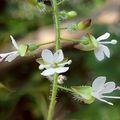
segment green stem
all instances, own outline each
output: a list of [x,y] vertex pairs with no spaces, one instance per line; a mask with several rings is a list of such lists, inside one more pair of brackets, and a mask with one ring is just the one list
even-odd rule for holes
[[78,39],[72,39],[60,38],[61,40],[69,42],[80,42],[80,40]]
[[55,22],[56,36],[56,50],[60,49],[60,24],[59,17],[58,8],[56,0],[52,0],[53,2],[54,16]]
[[51,100],[49,108],[48,116],[47,120],[53,120],[53,115],[54,111],[53,113],[56,102],[57,88],[57,84],[58,74],[54,74],[54,79],[52,89],[52,93]]
[[58,89],[59,88],[68,92],[73,92],[71,89],[58,85]]
[[[54,77],[52,89],[52,94],[49,108],[48,113],[48,115],[47,120],[53,120],[54,108],[55,108],[56,100],[57,91],[58,87],[57,84],[58,74],[54,74]],[[56,34],[56,50],[60,49],[60,27],[59,16],[57,2],[56,0],[52,0],[53,7],[54,13],[55,24]]]
[[41,46],[49,44],[55,43],[55,41],[50,41],[52,42],[41,43],[43,44],[38,44],[38,46]]

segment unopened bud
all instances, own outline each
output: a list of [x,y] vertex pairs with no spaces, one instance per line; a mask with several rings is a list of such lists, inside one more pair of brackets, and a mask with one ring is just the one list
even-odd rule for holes
[[58,82],[59,84],[63,84],[66,79],[67,79],[66,76],[62,75],[59,75],[58,78]]
[[72,18],[78,15],[77,14],[75,11],[71,11],[67,13],[68,18]]
[[87,19],[87,20],[82,21],[78,23],[78,28],[79,30],[83,30],[87,28],[91,25],[91,19]]

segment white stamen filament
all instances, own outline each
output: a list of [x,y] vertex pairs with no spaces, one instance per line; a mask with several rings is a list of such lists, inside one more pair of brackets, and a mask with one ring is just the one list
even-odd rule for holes
[[105,44],[113,44],[113,45],[117,44],[117,40],[110,40],[112,41],[108,41],[102,42],[104,41],[100,42],[98,43]]
[[97,98],[97,99],[110,105],[113,105],[113,103],[112,103],[100,98]]
[[102,96],[102,98],[109,98],[120,99],[120,97],[116,96]]

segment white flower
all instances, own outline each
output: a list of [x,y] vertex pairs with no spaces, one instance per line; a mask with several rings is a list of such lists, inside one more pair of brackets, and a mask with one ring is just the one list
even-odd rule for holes
[[63,73],[67,71],[68,71],[69,67],[63,67],[66,65],[72,64],[70,63],[73,61],[69,60],[64,60],[64,56],[62,51],[61,49],[56,51],[54,54],[50,51],[50,50],[47,49],[43,50],[41,55],[42,57],[42,62],[40,63],[41,65],[39,67],[40,70],[45,69],[41,74],[41,75],[45,76],[49,76],[54,74],[55,73]]
[[12,41],[12,43],[16,49],[17,50],[12,52],[6,53],[4,53],[0,54],[0,62],[4,60],[5,61],[11,62],[13,60],[18,56],[19,56],[18,50],[18,46],[15,40],[11,35],[10,37]]
[[116,84],[113,82],[109,82],[105,83],[106,81],[106,77],[102,76],[101,76],[99,77],[98,77],[94,80],[92,85],[93,91],[92,95],[97,99],[110,105],[113,105],[113,103],[107,101],[103,98],[107,98],[120,99],[120,97],[114,96],[107,96],[103,94],[105,94],[113,92],[115,89],[116,91]]
[[100,61],[102,61],[105,57],[105,56],[109,58],[110,58],[110,51],[108,47],[104,45],[107,44],[117,44],[117,40],[105,41],[102,40],[106,40],[108,37],[109,39],[110,33],[106,33],[104,34],[101,36],[97,38],[98,45],[96,49],[94,51],[96,58]]

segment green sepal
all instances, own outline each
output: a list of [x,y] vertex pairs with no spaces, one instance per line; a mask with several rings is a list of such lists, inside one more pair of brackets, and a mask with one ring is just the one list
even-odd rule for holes
[[92,87],[88,86],[73,86],[75,87],[71,87],[71,88],[73,91],[76,97],[77,96],[82,97],[81,100],[83,100],[85,103],[90,104],[94,102],[95,100],[95,99],[92,95],[93,91]]
[[30,44],[29,46],[28,44],[28,50],[31,52],[39,48],[39,45],[34,44]]
[[22,44],[21,46],[20,44],[18,51],[20,55],[21,56],[25,56],[26,53],[28,49],[28,45],[26,45]]
[[40,64],[44,64],[44,62],[42,58],[38,58],[37,60],[36,58],[36,62]]
[[[81,38],[79,43],[80,47],[80,50],[87,51],[91,51],[96,49],[98,45],[98,43],[94,36],[93,36],[90,34],[88,34],[88,35]],[[76,47],[77,49],[77,46]]]

